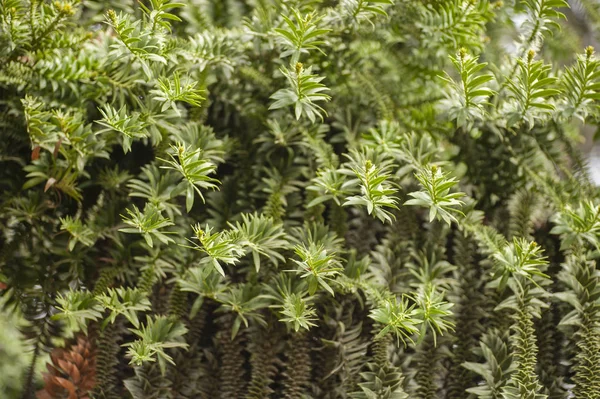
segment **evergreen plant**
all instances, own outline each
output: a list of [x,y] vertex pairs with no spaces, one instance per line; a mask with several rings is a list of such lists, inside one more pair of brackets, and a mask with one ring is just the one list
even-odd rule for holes
[[0,351],[0,397],[10,399],[179,399],[351,398],[380,399],[600,399],[600,190],[592,182],[581,149],[583,130],[600,122],[600,60],[565,16],[576,20],[582,12],[592,33],[600,23],[600,9],[591,1],[549,0],[0,0]]

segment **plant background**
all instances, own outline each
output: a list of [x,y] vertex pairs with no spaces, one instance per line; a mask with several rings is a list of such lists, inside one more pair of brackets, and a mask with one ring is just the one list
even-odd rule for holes
[[[458,18],[442,13],[469,2],[429,1],[441,14],[431,17],[418,8],[404,15],[406,3],[370,2],[383,11],[346,16],[357,2],[197,0],[147,3],[147,12],[136,3],[119,1],[33,2],[40,27],[58,28],[38,48],[27,40],[28,25],[21,26],[24,53],[10,51],[15,37],[7,37],[10,16],[30,13],[28,2],[2,0],[2,128],[2,161],[11,166],[2,172],[3,249],[0,261],[3,289],[0,340],[0,391],[15,399],[22,394],[23,380],[32,379],[29,395],[43,386],[41,375],[52,347],[61,347],[81,325],[91,324],[91,334],[97,334],[103,319],[127,338],[133,356],[120,356],[119,375],[127,378],[127,392],[135,397],[170,397],[174,381],[221,379],[221,397],[264,397],[270,389],[286,397],[326,397],[367,397],[376,384],[374,375],[389,377],[379,397],[437,397],[466,397],[434,378],[453,379],[453,373],[480,384],[469,393],[478,397],[497,397],[485,391],[491,359],[462,353],[456,347],[476,349],[480,343],[503,345],[516,337],[537,335],[540,351],[527,341],[517,365],[537,363],[539,371],[496,375],[506,397],[568,397],[577,369],[548,358],[564,338],[570,351],[577,352],[575,339],[566,339],[550,312],[538,306],[537,283],[551,291],[536,272],[539,266],[568,291],[558,272],[566,257],[581,266],[595,261],[597,189],[564,178],[554,192],[539,181],[512,178],[530,166],[541,179],[557,177],[545,158],[516,139],[516,158],[525,160],[523,169],[483,162],[481,171],[466,170],[465,163],[481,161],[491,146],[503,147],[493,140],[461,160],[445,135],[461,148],[470,142],[465,132],[487,132],[490,111],[502,119],[494,128],[511,130],[509,111],[464,107],[471,115],[461,122],[452,83],[457,76],[450,61],[465,46],[469,54],[479,54],[497,77],[508,73],[500,68],[523,51],[518,31],[527,18],[522,2],[491,2],[485,10],[513,10],[466,21],[446,36],[428,25],[429,18]],[[550,149],[549,159],[579,174],[586,168],[597,182],[596,103],[577,111],[585,117],[562,120],[563,96],[545,93],[540,99],[556,106],[551,114],[524,112],[512,127],[516,137],[534,137]],[[502,262],[514,256],[530,267],[509,280],[517,300],[503,290],[492,300],[525,315],[510,328],[500,315],[480,317],[501,333],[463,337],[467,325],[449,316],[447,299],[459,319],[464,296],[496,293],[480,286],[473,293],[449,263],[446,248],[455,245],[477,260],[462,259],[489,269],[497,286],[506,283]],[[537,54],[560,77],[587,45],[597,46],[600,5],[590,0],[569,2],[565,20],[553,17]],[[190,331],[200,298],[215,342],[201,356],[187,358],[184,350],[159,348],[165,342],[174,347],[185,345],[181,330],[174,327],[158,339],[141,333],[140,340],[124,327],[150,326],[137,312],[180,318]],[[502,237],[472,221],[482,217],[467,198],[462,208],[451,196],[443,207],[410,194],[427,192],[424,187],[436,179],[477,198],[486,212],[484,226],[493,227],[509,238],[519,236],[540,241],[551,263],[549,272],[536,251],[517,241],[499,244]],[[256,280],[277,287],[270,275],[279,263],[312,270],[322,252],[317,242],[329,250],[322,276],[292,294],[265,290],[272,311],[257,300]],[[312,23],[334,31],[321,33],[325,41],[296,47],[273,29],[287,30],[282,14],[295,24],[313,8],[326,19]],[[393,321],[395,316],[411,313],[403,305],[351,279],[362,272],[395,294],[417,293],[418,311],[435,310],[438,315],[412,315],[419,328]],[[152,219],[143,204],[153,201],[175,223],[176,243],[196,246],[184,256],[169,248],[168,222],[143,234],[135,233],[140,221]],[[286,90],[302,72],[315,84],[333,88],[296,107]],[[189,150],[206,162],[191,186],[174,188],[182,154]],[[301,368],[308,354],[338,362],[322,373],[333,376],[307,389],[307,371]],[[339,171],[357,178],[347,193],[330,195],[316,172]],[[100,243],[113,240],[126,246],[103,257],[127,267],[98,274],[92,257],[106,254]],[[400,95],[389,89],[405,71],[428,77]],[[258,338],[265,323],[273,327],[286,348],[271,348]],[[134,28],[130,44],[114,36],[136,20],[153,28],[148,36]],[[231,279],[226,287],[217,283],[218,300],[197,282],[216,279],[220,270]],[[560,157],[569,144],[582,149],[590,158],[589,165]],[[158,176],[164,176],[168,193],[147,193],[142,187]],[[387,192],[377,198],[360,195],[380,189],[365,182],[368,175],[381,177]],[[244,29],[255,33],[256,49],[235,45]],[[232,245],[220,253],[207,251],[211,235]],[[106,290],[108,285],[136,287],[148,296]],[[40,254],[56,259],[56,270],[48,271],[38,265]],[[234,383],[242,373],[259,392],[246,392]],[[162,355],[167,353],[191,375],[177,375]],[[402,57],[394,58],[381,43],[402,44]],[[545,300],[562,317],[571,313],[556,299]],[[180,397],[210,397],[199,384]],[[578,397],[597,397],[595,379]],[[270,234],[262,241],[248,233],[250,225]],[[402,182],[402,201],[392,199],[397,192],[388,181]],[[520,307],[517,286],[533,282],[522,295],[525,311]],[[169,41],[170,29],[181,38],[193,37],[197,42]],[[121,169],[101,159],[107,147]],[[220,178],[243,168],[253,172],[227,180]],[[330,227],[302,227],[302,220],[315,220]],[[246,375],[249,369],[277,370],[268,375]],[[15,168],[10,159],[19,156],[30,169]],[[426,131],[437,141],[412,143]],[[68,174],[60,163],[49,165],[51,158],[69,160]],[[90,129],[105,142],[77,135]],[[277,361],[257,358],[256,354],[270,350]],[[141,173],[140,166],[154,160],[156,169]],[[74,18],[60,25],[52,19],[61,14]],[[437,220],[428,220],[427,207],[437,209]],[[309,340],[293,331],[317,331]],[[66,111],[51,118],[44,107]],[[91,45],[78,59],[79,42]],[[571,228],[577,216],[583,218],[583,228]],[[538,333],[549,323],[555,336]],[[507,174],[488,180],[496,167]],[[405,349],[397,339],[416,338]],[[345,237],[345,246],[331,238],[334,233]],[[42,198],[51,198],[52,210],[44,208]],[[224,375],[209,371],[217,361]],[[363,357],[371,362],[356,367],[355,359]],[[110,293],[91,300],[85,293]],[[273,5],[272,15],[255,11]],[[549,231],[561,225],[560,240]],[[471,360],[468,378],[461,363]],[[94,48],[103,55],[99,61],[88,49]],[[545,142],[552,132],[565,137]],[[439,167],[453,173],[435,177]],[[286,235],[273,226],[284,221]],[[350,208],[337,206],[336,201],[349,201]],[[234,268],[227,259],[244,259]],[[449,102],[440,101],[439,94],[450,94]],[[70,140],[59,136],[64,125]],[[135,229],[123,231],[125,219]],[[285,256],[272,249],[286,246]],[[257,209],[268,217],[250,216]],[[220,234],[231,227],[234,237]],[[447,86],[439,76],[448,71]],[[264,274],[252,272],[257,262]],[[202,154],[192,152],[199,142]],[[539,197],[527,197],[528,188]],[[395,69],[401,58],[408,63]],[[381,339],[380,330],[392,333]],[[117,195],[126,189],[131,197]]]

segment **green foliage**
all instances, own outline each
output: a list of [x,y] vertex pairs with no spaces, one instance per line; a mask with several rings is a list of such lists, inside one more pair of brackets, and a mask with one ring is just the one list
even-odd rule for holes
[[512,355],[507,342],[507,333],[501,333],[497,331],[492,331],[482,336],[480,343],[480,347],[474,349],[485,361],[484,363],[464,362],[464,367],[476,373],[481,376],[483,383],[478,386],[467,389],[467,392],[474,394],[481,399],[492,399],[501,398],[501,388],[505,386],[512,372]]
[[266,299],[275,303],[269,306],[274,309],[278,309],[280,317],[279,321],[286,323],[291,328],[298,332],[301,328],[307,330],[316,325],[313,321],[316,321],[316,311],[309,303],[310,297],[306,298],[306,284],[304,280],[297,282],[290,278],[290,275],[282,275],[277,277],[274,283],[265,287],[267,293],[262,296]]
[[143,168],[139,178],[128,179],[127,188],[131,189],[128,196],[142,198],[161,212],[165,211],[169,217],[169,219],[173,219],[175,215],[181,214],[179,207],[174,203],[174,199],[184,191],[184,187],[178,184],[179,180],[178,176],[176,172],[166,173],[161,173],[160,169],[154,165],[148,165]]
[[91,383],[70,368],[54,379],[74,385],[79,396],[102,399],[159,398],[287,399],[408,398],[430,399],[595,398],[600,390],[599,195],[581,148],[598,126],[599,65],[592,47],[600,25],[597,7],[587,0],[572,2],[568,13],[566,0],[487,1],[455,0],[400,1],[384,0],[123,0],[0,0],[0,373],[0,390],[7,399],[45,397],[54,376],[38,377],[49,352],[60,359],[70,339],[81,331],[92,348],[80,362],[96,367]]
[[27,347],[23,336],[19,329],[23,327],[24,322],[22,315],[11,313],[4,309],[0,314],[0,320],[4,327],[0,331],[0,342],[9,344],[4,344],[0,345],[0,358],[5,359],[10,359],[10,362],[4,362],[0,364],[0,390],[8,397],[17,397],[21,389],[23,379],[31,362],[31,353],[27,352]]
[[172,78],[157,78],[158,88],[149,92],[153,95],[152,99],[160,103],[162,112],[169,108],[173,109],[177,115],[181,115],[176,103],[176,102],[181,101],[197,107],[201,107],[201,102],[204,98],[202,96],[202,90],[196,88],[197,82],[189,82],[182,83],[180,78],[178,72],[175,72]]
[[543,40],[544,35],[552,32],[552,29],[560,28],[559,24],[556,20],[561,18],[565,18],[565,15],[556,9],[568,8],[568,3],[564,0],[527,0],[523,2],[526,8],[527,14],[527,18],[522,27],[524,31],[523,37],[525,46],[540,46]]
[[463,214],[460,210],[456,208],[464,204],[459,198],[463,197],[464,193],[460,192],[450,193],[450,189],[455,186],[459,182],[454,178],[449,177],[449,173],[443,173],[439,167],[434,165],[428,170],[424,169],[416,174],[417,179],[421,184],[424,190],[408,194],[414,198],[406,202],[405,205],[425,206],[429,208],[429,223],[436,218],[441,219],[450,225],[452,221],[457,222],[457,220],[453,213]]
[[178,279],[179,286],[182,291],[196,293],[198,297],[192,306],[191,310],[190,317],[195,317],[200,308],[201,308],[205,298],[216,300],[220,294],[224,291],[226,287],[220,274],[217,274],[214,267],[194,267],[189,269],[184,276]]
[[369,363],[365,372],[360,374],[365,381],[359,384],[362,392],[352,394],[351,398],[370,398],[393,399],[405,399],[409,396],[401,389],[402,379],[401,380],[402,373],[392,366],[387,366],[379,367],[373,363]]
[[132,62],[138,64],[147,79],[151,79],[154,76],[151,68],[151,63],[156,63],[167,64],[166,58],[162,55],[162,49],[159,43],[158,38],[154,36],[150,30],[142,26],[141,21],[132,21],[131,16],[121,12],[117,14],[114,10],[107,11],[107,22],[114,30],[117,36],[117,43],[111,45],[111,50],[108,55],[110,58],[127,57]]
[[66,218],[60,218],[61,224],[61,230],[67,230],[71,236],[69,243],[69,250],[72,251],[78,242],[85,246],[90,246],[94,244],[95,240],[95,233],[89,228],[82,223],[80,219],[74,219],[69,216],[64,217]]
[[563,90],[565,94],[567,105],[564,110],[565,117],[576,117],[583,121],[591,114],[595,116],[597,109],[594,100],[598,99],[598,91],[600,87],[598,80],[600,76],[599,64],[594,55],[594,49],[590,46],[585,49],[585,54],[577,56],[577,60],[574,65],[566,69],[561,81]]
[[528,242],[527,240],[514,238],[512,242],[507,244],[492,255],[494,260],[496,272],[493,278],[498,279],[498,289],[504,289],[510,278],[518,276],[535,283],[535,277],[549,277],[543,273],[541,267],[545,266],[547,262],[541,254],[542,250],[536,242]]
[[573,255],[568,257],[559,275],[559,279],[569,288],[563,292],[555,293],[556,297],[573,307],[572,311],[566,314],[560,322],[560,326],[575,336],[577,351],[574,369],[575,374],[573,378],[575,385],[573,392],[580,397],[593,396],[600,386],[600,381],[598,377],[598,328],[600,290],[600,274],[596,267],[595,260],[588,259],[589,255],[585,254]]
[[196,192],[204,202],[204,197],[200,189],[215,189],[217,180],[209,176],[215,171],[215,165],[202,157],[202,151],[200,148],[194,149],[182,145],[172,146],[172,150],[177,154],[177,157],[170,153],[170,160],[160,159],[165,162],[170,166],[163,167],[178,171],[182,176],[186,182],[186,208],[188,212],[192,209]]
[[417,325],[422,321],[417,318],[418,311],[414,305],[410,305],[407,298],[400,300],[393,299],[385,301],[382,306],[372,310],[370,317],[384,326],[378,334],[378,337],[382,337],[389,333],[393,333],[396,337],[398,341],[402,341],[406,346],[406,340],[411,340],[411,336],[418,331]]
[[568,248],[572,246],[583,246],[587,244],[597,247],[598,239],[600,232],[600,206],[596,206],[593,202],[589,201],[580,204],[575,210],[571,205],[567,204],[562,212],[556,214],[555,221],[556,226],[552,229],[551,233],[558,234],[561,236],[562,244],[562,248]]
[[349,167],[356,177],[359,184],[361,195],[355,196],[347,197],[344,206],[354,205],[365,206],[369,215],[373,215],[383,222],[392,222],[394,217],[392,213],[385,208],[397,209],[397,198],[391,195],[396,192],[387,180],[391,177],[388,170],[391,165],[387,162],[383,162],[379,165],[374,164],[369,157],[369,153],[364,153],[354,152],[350,158]]
[[417,25],[423,29],[424,39],[432,41],[426,45],[434,47],[442,45],[442,48],[450,48],[454,49],[462,47],[470,48],[482,46],[482,42],[481,37],[484,32],[485,23],[490,20],[492,16],[490,12],[490,2],[484,1],[473,2],[460,0],[451,0],[436,4],[432,3],[422,5],[423,18]]
[[57,308],[62,312],[54,316],[58,319],[67,319],[70,328],[74,330],[80,329],[87,333],[87,328],[88,320],[95,321],[102,317],[101,312],[102,308],[92,293],[80,291],[69,291],[65,296],[61,295],[57,298]]
[[163,217],[158,209],[154,206],[148,203],[147,203],[142,213],[134,204],[133,206],[133,210],[127,209],[129,217],[121,216],[127,225],[132,226],[131,228],[123,228],[119,230],[125,233],[141,233],[148,246],[152,248],[154,243],[153,239],[156,239],[165,244],[167,244],[174,241],[159,229],[174,225],[169,219]]
[[443,335],[443,333],[453,329],[454,323],[448,319],[453,313],[449,310],[454,305],[444,300],[443,294],[438,291],[435,286],[432,285],[419,291],[415,299],[418,306],[417,317],[422,319],[420,337],[421,341],[426,335],[427,331],[431,331],[435,345],[437,345],[437,334]]
[[292,324],[294,331],[299,332],[300,328],[308,330],[312,326],[317,326],[314,322],[316,320],[316,311],[308,306],[306,300],[296,294],[293,293],[285,298],[285,301],[282,306],[281,313],[283,317],[280,321],[287,323]]
[[308,117],[310,121],[314,123],[317,117],[323,120],[323,114],[326,114],[326,110],[315,102],[329,101],[330,96],[322,92],[329,90],[324,84],[319,83],[325,78],[312,74],[312,67],[304,68],[303,63],[297,62],[292,70],[283,67],[279,70],[286,78],[288,83],[291,88],[281,89],[274,93],[270,98],[276,101],[270,105],[269,109],[278,109],[293,106],[296,119],[300,119],[302,115]]
[[295,22],[285,15],[281,15],[285,24],[283,28],[275,28],[274,31],[279,35],[282,45],[288,49],[279,56],[283,58],[291,55],[291,65],[296,64],[299,60],[301,54],[307,54],[312,50],[316,50],[323,53],[319,46],[325,43],[320,37],[328,33],[330,29],[319,28],[319,24],[323,18],[313,13],[307,14],[303,17],[297,9],[291,9]]
[[335,295],[330,283],[341,271],[340,263],[335,254],[330,252],[322,245],[312,242],[307,246],[303,244],[295,246],[294,251],[301,260],[293,260],[299,267],[296,271],[301,277],[306,279],[308,286],[309,295],[314,295],[318,288],[322,288],[328,291],[331,295]]
[[110,311],[110,313],[106,319],[104,325],[108,322],[114,323],[118,315],[122,315],[138,329],[140,323],[137,314],[138,311],[145,311],[150,309],[150,303],[144,293],[136,289],[124,288],[118,288],[116,289],[108,289],[106,293],[100,294],[97,298],[99,302],[105,309]]
[[185,3],[180,3],[172,2],[169,0],[151,0],[151,9],[142,4],[139,6],[152,22],[152,31],[156,30],[159,27],[170,31],[170,24],[167,20],[182,22],[181,20],[177,15],[167,12],[167,10],[185,7]]
[[246,328],[249,326],[250,321],[265,326],[264,316],[258,311],[267,305],[263,298],[257,295],[259,290],[248,284],[241,286],[236,286],[222,293],[218,299],[222,304],[219,310],[235,314],[231,330],[231,339],[233,340],[237,335],[242,322]]
[[444,79],[453,86],[453,90],[449,92],[447,103],[449,117],[456,120],[457,126],[461,127],[474,120],[482,120],[485,116],[485,107],[490,96],[494,94],[494,91],[485,85],[493,79],[493,75],[489,74],[481,74],[477,75],[477,73],[487,66],[487,63],[478,63],[476,58],[470,56],[464,48],[461,48],[456,57],[450,57],[451,60],[459,74],[460,80],[456,83],[448,74]]
[[187,347],[187,345],[183,340],[183,335],[188,331],[180,322],[174,322],[163,316],[156,316],[158,317],[148,319],[146,324],[142,324],[141,329],[130,329],[139,339],[127,344],[128,350],[128,356],[130,356],[132,364],[140,365],[145,362],[158,360],[161,372],[165,374],[167,363],[175,364],[171,356],[169,356],[165,350],[169,348]]
[[[145,129],[145,123],[139,120],[140,116],[139,114],[127,115],[125,106],[123,106],[118,110],[115,109],[106,103],[103,108],[99,109],[103,119],[96,121],[108,130],[113,130],[123,135],[123,150],[128,153],[131,149],[131,145],[134,139],[144,138],[147,137],[147,133]],[[102,130],[97,133],[105,132]]]
[[218,232],[211,234],[213,229],[207,225],[204,231],[199,224],[193,227],[196,239],[200,242],[201,246],[195,245],[195,249],[205,253],[208,257],[201,259],[201,264],[211,263],[220,274],[225,276],[225,272],[220,262],[227,264],[234,264],[238,261],[240,256],[244,253],[240,245],[238,245],[228,232]]
[[388,15],[385,10],[387,5],[392,5],[394,0],[342,0],[339,6],[342,12],[342,15],[347,18],[353,23],[359,24],[365,21],[369,22],[373,25],[372,19],[379,16],[386,16]]
[[256,214],[250,215],[242,215],[242,225],[238,221],[233,228],[237,243],[252,253],[255,268],[257,272],[260,270],[260,255],[266,256],[276,268],[279,261],[285,261],[285,259],[280,253],[281,250],[289,247],[288,241],[285,238],[285,233],[281,224],[277,223],[271,218]]
[[532,318],[526,309],[520,309],[516,316],[517,322],[513,327],[515,331],[515,335],[513,345],[513,359],[515,370],[511,375],[509,380],[502,391],[502,396],[509,399],[515,398],[540,399],[547,398],[547,395],[542,394],[542,387],[536,374],[536,360],[537,350]]
[[518,68],[516,80],[508,79],[508,87],[511,93],[511,101],[508,105],[507,125],[511,126],[522,121],[531,127],[535,124],[535,120],[542,120],[555,110],[555,106],[547,101],[548,99],[560,93],[560,90],[553,88],[557,78],[548,75],[551,69],[550,65],[545,65],[543,61],[534,61],[535,52],[531,49],[527,54],[527,59],[517,59]]
[[338,206],[342,205],[341,201],[348,192],[344,189],[345,178],[343,174],[337,170],[323,169],[317,173],[317,175],[313,180],[313,184],[307,187],[307,190],[312,191],[316,193],[316,198],[307,205],[311,207],[332,199]]

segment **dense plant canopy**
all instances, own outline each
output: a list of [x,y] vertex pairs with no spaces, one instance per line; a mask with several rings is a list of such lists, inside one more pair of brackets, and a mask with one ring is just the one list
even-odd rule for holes
[[591,182],[580,149],[583,126],[595,126],[599,119],[600,61],[574,25],[585,26],[593,33],[600,18],[598,7],[589,0],[573,2],[573,12],[565,0],[0,0],[0,371],[2,398],[256,398],[483,399],[600,398],[600,192]]

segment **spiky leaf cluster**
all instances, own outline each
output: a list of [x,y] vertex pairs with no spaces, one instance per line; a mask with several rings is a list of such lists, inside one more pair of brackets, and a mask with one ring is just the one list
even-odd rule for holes
[[[564,0],[486,1],[280,0],[0,0],[0,322],[13,323],[0,334],[0,389],[7,399],[60,396],[57,381],[74,396],[108,399],[147,398],[345,399],[350,398],[594,398],[600,393],[598,254],[600,234],[598,191],[587,171],[581,146],[598,124],[598,62],[591,46],[600,24],[598,8],[583,0],[567,13]],[[56,365],[75,333],[95,349],[76,361]],[[95,378],[78,378],[76,365],[95,364]],[[49,352],[54,356],[46,382],[38,379]]]

